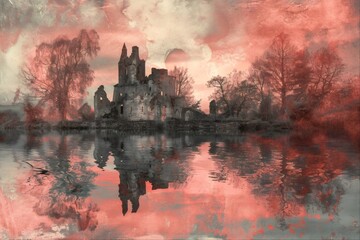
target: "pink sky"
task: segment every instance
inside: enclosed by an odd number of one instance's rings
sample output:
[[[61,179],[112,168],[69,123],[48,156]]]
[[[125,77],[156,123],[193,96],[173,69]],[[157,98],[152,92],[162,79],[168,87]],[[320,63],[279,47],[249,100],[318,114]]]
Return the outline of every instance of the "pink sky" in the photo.
[[[201,108],[207,112],[210,90],[206,86],[206,82],[214,75],[226,75],[235,68],[246,73],[252,61],[262,54],[275,36],[281,32],[289,33],[297,45],[316,49],[327,44],[336,46],[347,67],[346,74],[359,74],[359,4],[357,0],[222,0],[205,1],[149,0],[144,1],[132,0],[35,0],[31,2],[25,1],[3,0],[0,4],[1,8],[0,29],[0,90],[2,97],[11,99],[17,87],[22,87],[18,72],[27,57],[33,54],[36,46],[44,41],[50,41],[60,35],[76,36],[81,28],[94,29],[100,34],[100,51],[96,59],[91,61],[96,77],[87,99],[91,104],[94,91],[100,84],[107,85],[108,95],[112,95],[112,85],[117,83],[117,63],[124,41],[130,49],[133,44],[139,46],[141,58],[146,59],[147,75],[152,67],[170,67],[174,65],[165,60],[170,52],[175,49],[186,57],[186,61],[181,63],[189,68],[189,72],[195,81],[194,88],[195,97],[202,100]]]

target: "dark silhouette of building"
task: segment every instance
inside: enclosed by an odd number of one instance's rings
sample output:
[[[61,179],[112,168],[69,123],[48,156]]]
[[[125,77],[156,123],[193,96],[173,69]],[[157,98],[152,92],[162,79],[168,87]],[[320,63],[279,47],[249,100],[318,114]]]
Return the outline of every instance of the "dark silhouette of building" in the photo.
[[[149,120],[162,121],[168,118],[181,118],[182,110],[185,104],[185,98],[176,95],[176,82],[174,77],[168,75],[168,70],[152,68],[149,76],[145,76],[145,60],[139,58],[139,47],[133,46],[130,56],[127,55],[127,49],[124,43],[118,65],[118,82],[114,87],[113,99],[111,103],[107,97],[105,91],[102,85],[95,93],[94,100],[95,115],[96,119],[106,118],[110,116],[115,119],[132,121],[141,120]],[[109,114],[113,112],[114,114]]]

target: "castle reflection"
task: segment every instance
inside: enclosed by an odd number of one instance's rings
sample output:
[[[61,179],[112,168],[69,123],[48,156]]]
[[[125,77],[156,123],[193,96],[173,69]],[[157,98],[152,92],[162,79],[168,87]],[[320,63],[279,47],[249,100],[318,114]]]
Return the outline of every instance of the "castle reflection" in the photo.
[[[96,133],[94,156],[96,164],[100,168],[104,168],[110,156],[114,156],[114,162],[115,168],[119,173],[120,182],[119,185],[119,196],[121,203],[123,216],[129,211],[129,204],[131,204],[131,212],[136,213],[140,206],[139,197],[146,194],[146,182],[150,182],[152,190],[161,189],[167,189],[170,182],[176,186],[186,183],[189,167],[187,163],[189,158],[193,151],[186,148],[187,144],[191,144],[193,148],[194,144],[184,137],[167,137],[163,135],[141,136],[122,136],[110,131],[100,131]]]
[[[140,136],[122,136],[110,131],[104,131],[96,133],[94,156],[98,168],[104,168],[110,156],[113,156],[115,167],[120,176],[119,191],[123,216],[129,211],[129,205],[131,205],[131,212],[137,212],[140,206],[140,196],[146,195],[146,182],[150,183],[152,190],[169,188],[169,184],[180,185],[185,183],[191,171],[191,167],[188,163],[191,157],[203,143],[209,142],[208,152],[217,167],[209,172],[209,177],[215,181],[224,182],[234,179],[236,181],[244,177],[252,184],[254,194],[261,196],[266,196],[277,218],[280,229],[287,229],[286,217],[297,215],[299,206],[315,206],[330,215],[336,214],[341,197],[344,193],[342,183],[334,179],[345,171],[351,172],[354,166],[347,156],[342,153],[328,147],[323,136],[315,135],[305,139],[299,139],[292,135],[286,135],[262,136],[258,135],[240,136],[168,136],[162,135]],[[332,158],[327,157],[330,153],[338,157],[335,163]]]

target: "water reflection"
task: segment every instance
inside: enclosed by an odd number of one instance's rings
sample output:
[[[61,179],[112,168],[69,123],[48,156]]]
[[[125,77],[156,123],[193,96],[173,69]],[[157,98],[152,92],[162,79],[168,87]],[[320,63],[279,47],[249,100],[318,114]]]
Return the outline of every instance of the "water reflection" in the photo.
[[[109,238],[155,237],[174,238],[203,237],[236,238],[240,235],[242,239],[259,238],[321,238],[333,237],[334,232],[339,236],[351,239],[359,236],[358,226],[360,206],[359,201],[359,150],[346,140],[330,139],[320,133],[305,137],[293,134],[272,134],[262,135],[250,134],[239,136],[219,136],[123,135],[113,131],[98,131],[98,132],[30,134],[0,132],[0,153],[2,157],[0,164],[0,196],[1,206],[5,206],[0,217],[0,237],[5,238],[37,238],[42,235],[49,238],[68,237],[104,237],[104,232],[112,232]],[[14,224],[5,219],[17,214],[18,210],[34,221]],[[322,233],[311,229],[314,225],[322,227]],[[19,209],[12,213],[9,209]],[[18,199],[16,204],[11,198]]]
[[[96,174],[89,169],[89,164],[84,157],[81,150],[88,150],[85,143],[84,136],[78,135],[69,135],[63,134],[52,136],[26,135],[25,154],[30,158],[32,150],[36,151],[38,156],[38,160],[34,159],[28,162],[35,174],[27,180],[31,188],[30,193],[38,198],[34,206],[34,212],[41,216],[47,216],[56,221],[76,220],[79,230],[95,229],[98,223],[96,219],[96,215],[99,210],[98,206],[89,199],[90,191],[95,187],[93,183]]]
[[[276,217],[279,229],[284,230],[289,228],[286,218],[301,215],[301,206],[320,209],[323,214],[328,214],[331,219],[337,214],[341,199],[345,193],[343,184],[337,177],[345,172],[350,172],[359,169],[358,161],[353,160],[359,157],[357,152],[349,153],[342,152],[343,149],[330,148],[325,136],[320,134],[303,139],[291,135],[263,136],[253,135],[244,139],[232,139],[223,141],[221,149],[216,141],[210,144],[209,152],[218,167],[218,171],[210,174],[215,181],[222,181],[232,174],[237,176],[246,177],[247,181],[252,184],[254,194],[266,197],[269,209]]]
[[[96,133],[95,144],[94,157],[99,168],[103,168],[108,160],[111,154],[114,158],[115,169],[119,172],[120,179],[119,188],[119,196],[121,203],[123,216],[128,212],[129,201],[131,204],[131,212],[136,213],[140,206],[139,200],[140,196],[146,194],[146,181],[151,184],[152,190],[161,189],[168,189],[169,183],[173,183],[179,185],[183,184],[187,178],[187,171],[188,167],[187,162],[189,151],[178,152],[184,149],[185,138],[169,138],[162,135],[148,136],[119,136],[116,132],[109,131],[105,131]]]

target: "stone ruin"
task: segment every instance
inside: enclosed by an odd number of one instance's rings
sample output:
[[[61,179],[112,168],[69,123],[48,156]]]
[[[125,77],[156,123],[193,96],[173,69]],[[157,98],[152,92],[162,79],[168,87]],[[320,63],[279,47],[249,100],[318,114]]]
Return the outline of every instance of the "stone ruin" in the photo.
[[[216,101],[214,100],[212,100],[209,105],[210,115],[211,116],[216,116],[217,114],[217,108]]]
[[[95,93],[94,100],[95,118],[98,119],[102,117],[106,114],[109,114],[111,110],[110,106],[110,102],[104,89],[104,87],[102,84],[97,90]]]
[[[168,118],[172,118],[183,119],[182,110],[185,105],[185,98],[176,95],[176,82],[174,77],[168,75],[168,70],[152,68],[150,76],[145,76],[145,60],[139,58],[139,50],[137,46],[132,47],[132,51],[129,57],[124,43],[118,65],[118,82],[114,87],[113,100],[109,100],[102,84],[95,93],[94,100],[95,119],[113,118],[112,119],[132,121],[146,120],[163,121]]]

